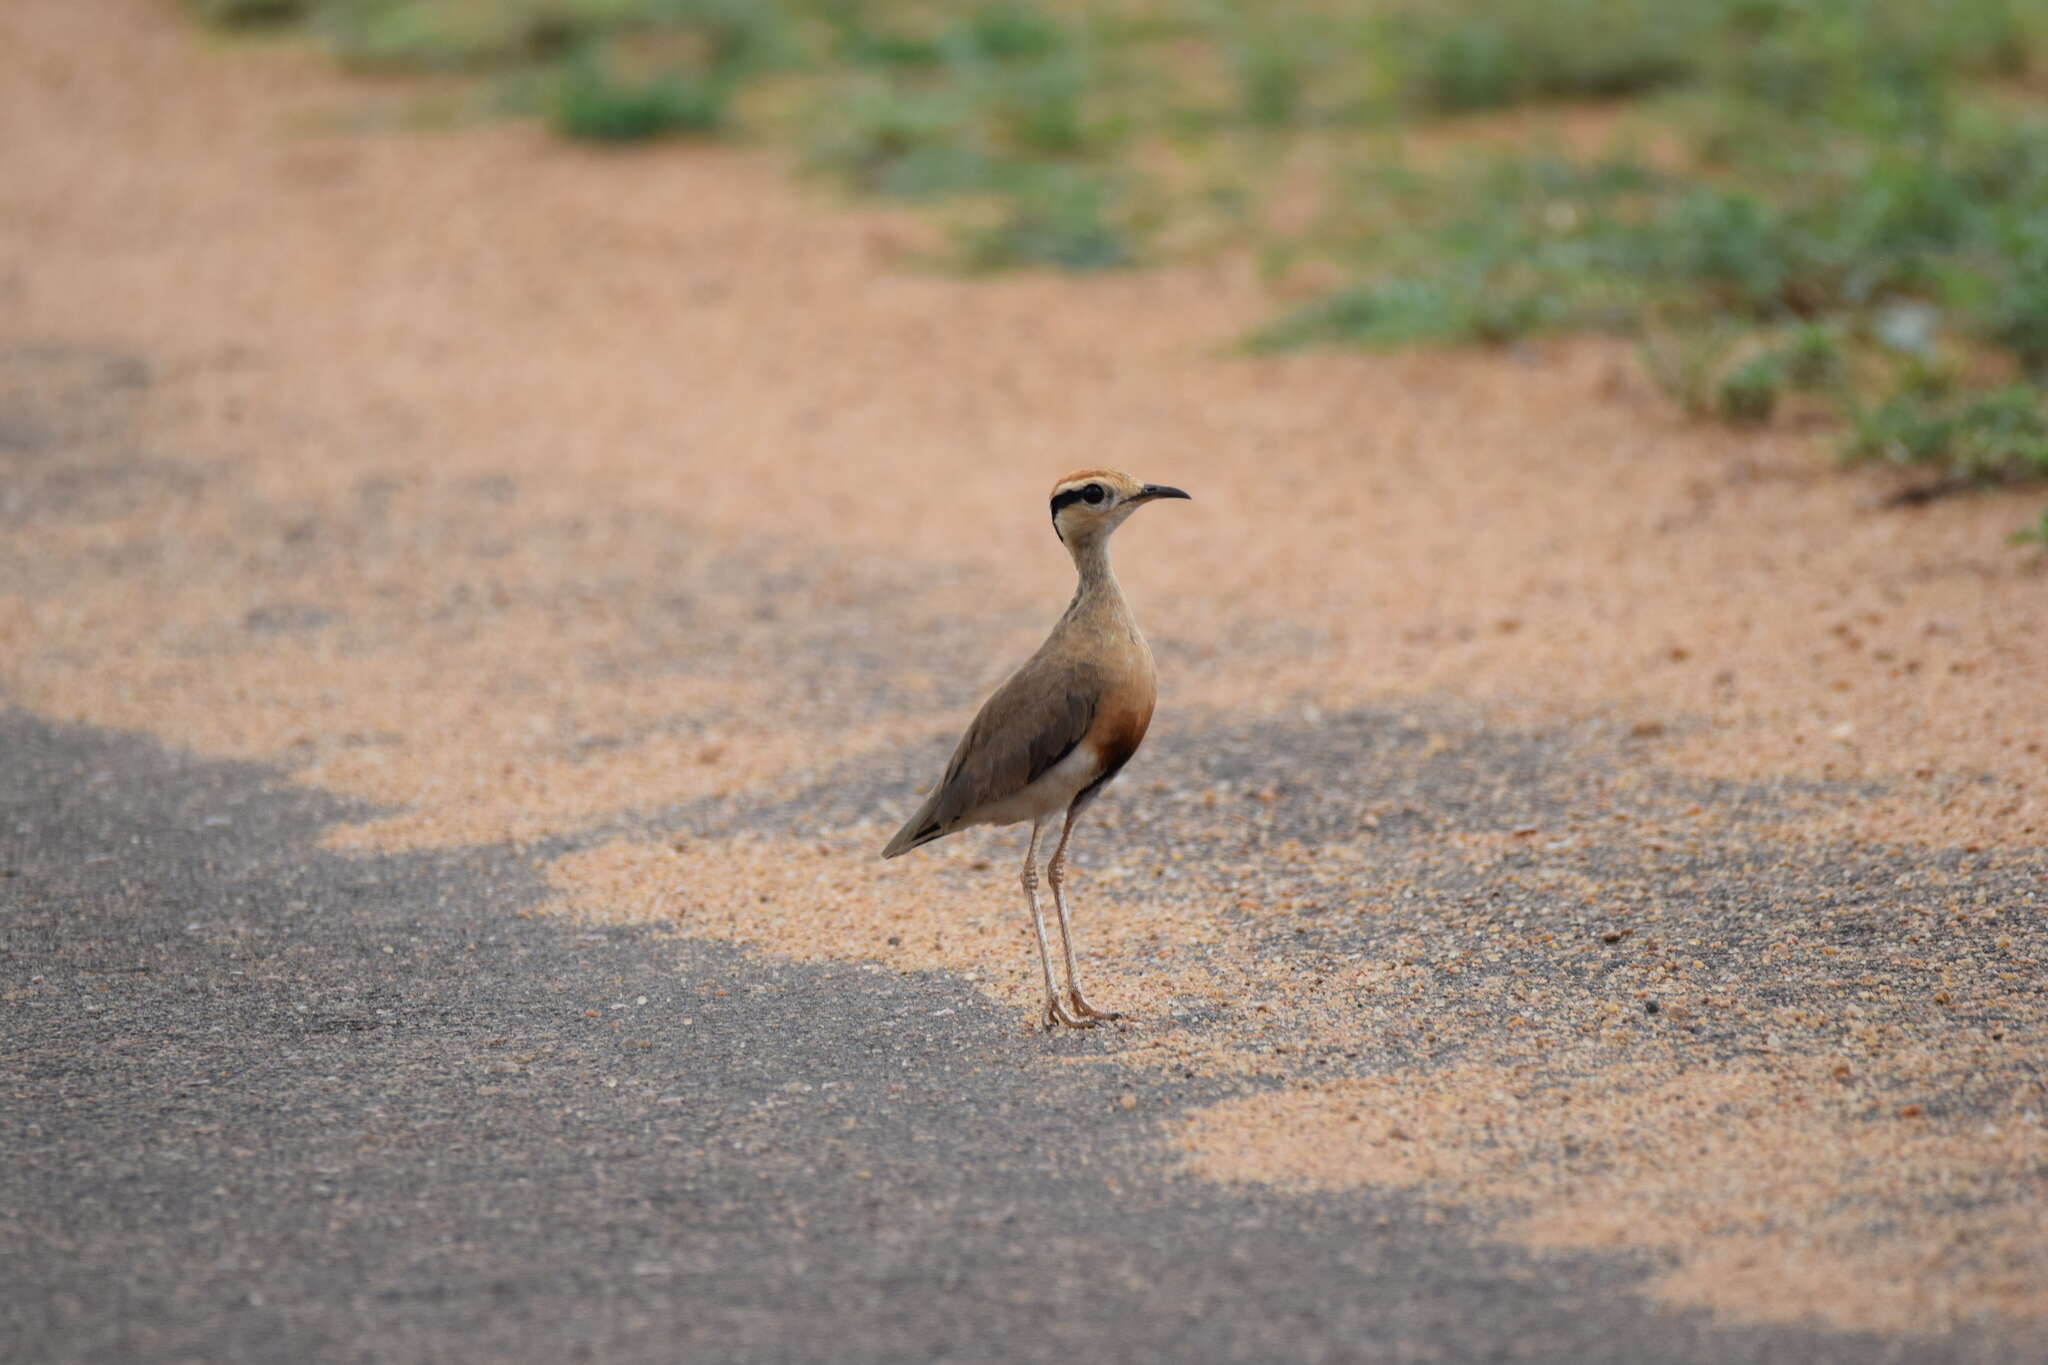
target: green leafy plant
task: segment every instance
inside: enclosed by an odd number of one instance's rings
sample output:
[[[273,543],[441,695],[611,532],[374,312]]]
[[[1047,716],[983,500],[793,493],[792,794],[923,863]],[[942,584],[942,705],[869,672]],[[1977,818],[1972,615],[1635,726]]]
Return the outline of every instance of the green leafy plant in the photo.
[[[1750,357],[1721,376],[1716,391],[1716,407],[1720,416],[1731,423],[1741,425],[1759,425],[1770,421],[1786,386],[1783,360],[1775,351],[1764,351]]]
[[[556,128],[566,136],[593,141],[619,143],[642,141],[667,135],[716,133],[725,123],[730,90],[720,78],[671,70],[640,78],[621,75],[596,58],[586,58],[569,66],[562,75],[553,99],[551,117]]]
[[[1130,266],[1136,258],[1128,228],[1115,217],[1116,196],[1112,188],[1094,176],[1055,172],[1030,176],[1004,203],[995,222],[963,231],[960,236],[962,263],[973,272],[1042,265],[1081,272]]]
[[[1074,41],[1067,25],[1040,6],[1024,0],[985,0],[948,31],[948,43],[953,49],[998,62],[1047,58],[1067,50]]]
[[[1843,450],[1849,460],[1935,466],[1961,483],[2011,482],[2048,477],[2048,418],[2040,392],[2025,384],[1988,391],[1956,393],[1942,384],[1915,377],[1874,407],[1857,412]]]
[[[225,27],[248,27],[279,25],[302,19],[308,7],[308,0],[195,0],[197,11],[206,21]]]
[[[1790,389],[1806,392],[1836,392],[1845,385],[1849,377],[1848,361],[1834,332],[1825,326],[1800,323],[1776,352],[1782,365],[1785,383]]]
[[[955,91],[900,88],[888,81],[866,81],[836,93],[830,111],[816,117],[809,152],[811,164],[833,172],[862,191],[884,195],[918,197],[987,190],[997,178],[997,155],[982,130],[970,122],[969,111]]]
[[[1409,73],[1405,94],[1412,104],[1449,113],[1498,108],[1533,100],[1575,98],[1613,99],[1686,83],[1698,76],[1717,7],[1711,5],[1655,6],[1643,0],[1561,0],[1486,4],[1465,0],[1444,5],[1400,9],[1382,31],[1401,69]]]

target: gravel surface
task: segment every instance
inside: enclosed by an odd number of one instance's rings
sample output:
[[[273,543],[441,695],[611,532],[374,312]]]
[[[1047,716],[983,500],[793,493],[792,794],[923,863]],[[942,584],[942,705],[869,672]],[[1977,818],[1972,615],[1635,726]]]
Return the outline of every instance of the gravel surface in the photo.
[[[2022,1360],[2009,1343],[1967,1332],[1932,1341],[1714,1326],[1706,1313],[1659,1311],[1631,1291],[1655,1266],[1639,1257],[1519,1252],[1466,1219],[1396,1193],[1290,1195],[1181,1175],[1162,1151],[1161,1130],[1215,1088],[1065,1061],[1072,1049],[1019,1034],[1011,1013],[946,976],[776,963],[707,943],[516,916],[539,890],[528,862],[499,848],[366,859],[321,850],[323,828],[356,812],[250,765],[195,761],[134,737],[49,725],[13,711],[0,716],[0,997],[7,1162],[0,1164],[0,1323],[8,1360],[1056,1360],[1082,1354],[1129,1360]]]

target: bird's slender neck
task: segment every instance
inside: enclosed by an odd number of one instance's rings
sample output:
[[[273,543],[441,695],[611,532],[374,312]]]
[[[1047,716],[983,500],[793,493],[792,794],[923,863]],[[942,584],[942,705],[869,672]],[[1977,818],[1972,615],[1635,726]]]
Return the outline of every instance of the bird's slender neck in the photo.
[[[1110,561],[1107,534],[1081,539],[1067,546],[1077,569],[1078,580],[1075,598],[1069,608],[1070,612],[1093,600],[1106,599],[1121,600],[1121,591]]]
[[[1116,582],[1110,559],[1107,535],[1097,535],[1076,541],[1067,547],[1077,569],[1082,588],[1101,587],[1114,587]]]

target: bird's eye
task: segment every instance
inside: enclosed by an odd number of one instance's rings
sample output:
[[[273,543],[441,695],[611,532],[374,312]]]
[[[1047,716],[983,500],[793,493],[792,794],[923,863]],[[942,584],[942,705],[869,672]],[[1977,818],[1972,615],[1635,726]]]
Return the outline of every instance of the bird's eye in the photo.
[[[1090,483],[1080,490],[1082,499],[1092,505],[1101,503],[1106,495],[1105,489],[1100,484]]]

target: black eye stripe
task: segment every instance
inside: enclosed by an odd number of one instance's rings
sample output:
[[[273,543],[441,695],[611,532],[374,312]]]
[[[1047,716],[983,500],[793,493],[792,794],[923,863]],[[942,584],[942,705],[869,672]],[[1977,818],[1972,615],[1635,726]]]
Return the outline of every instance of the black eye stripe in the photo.
[[[1055,517],[1061,509],[1076,502],[1100,503],[1103,497],[1101,486],[1096,484],[1090,484],[1081,488],[1065,490],[1055,494],[1051,499],[1050,510]],[[1095,496],[1091,498],[1086,495],[1092,492]]]

